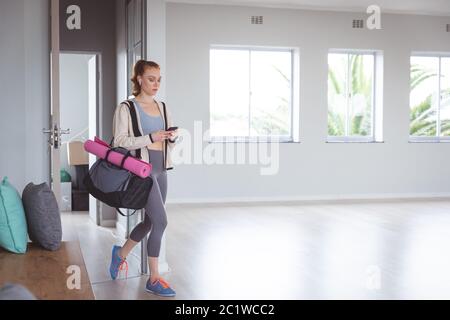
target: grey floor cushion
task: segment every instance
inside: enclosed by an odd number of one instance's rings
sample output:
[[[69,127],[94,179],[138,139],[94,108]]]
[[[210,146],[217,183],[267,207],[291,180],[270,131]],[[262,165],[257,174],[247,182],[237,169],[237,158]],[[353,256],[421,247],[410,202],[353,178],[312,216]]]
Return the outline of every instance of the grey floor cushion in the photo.
[[[4,286],[0,288],[0,300],[36,300],[36,297],[26,288],[21,285],[8,283],[4,285]]]
[[[61,244],[62,234],[61,218],[57,202],[53,192],[46,183],[44,183],[37,185],[30,183],[25,188],[22,195],[22,199],[27,220],[28,232],[30,239],[44,248],[53,251],[59,249]]]

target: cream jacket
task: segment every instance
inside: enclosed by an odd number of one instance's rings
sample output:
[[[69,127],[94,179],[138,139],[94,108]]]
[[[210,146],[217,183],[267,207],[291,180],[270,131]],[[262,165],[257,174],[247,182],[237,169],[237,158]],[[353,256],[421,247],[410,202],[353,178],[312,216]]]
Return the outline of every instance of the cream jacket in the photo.
[[[113,121],[113,134],[114,138],[113,145],[115,147],[122,147],[132,151],[139,149],[141,149],[141,157],[144,162],[149,162],[149,156],[147,146],[153,143],[149,135],[142,135],[142,130],[139,113],[134,104],[134,106],[138,124],[138,128],[142,136],[138,137],[135,137],[133,132],[132,121],[129,109],[125,101],[124,101],[115,110]],[[165,165],[165,169],[169,170],[173,169],[171,157],[171,151],[175,144],[177,139],[173,140],[165,140],[163,144],[163,157]],[[166,116],[165,118],[162,102],[157,101],[158,106],[166,129],[172,126],[172,120],[166,104]],[[131,153],[135,156],[135,152]]]

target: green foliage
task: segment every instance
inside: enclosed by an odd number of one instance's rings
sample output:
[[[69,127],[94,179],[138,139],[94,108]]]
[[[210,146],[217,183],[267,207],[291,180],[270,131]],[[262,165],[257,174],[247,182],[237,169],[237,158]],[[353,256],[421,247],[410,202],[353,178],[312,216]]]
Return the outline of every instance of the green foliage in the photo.
[[[349,89],[349,93],[352,98],[357,95],[362,95],[366,103],[363,114],[358,114],[350,115],[349,131],[349,135],[366,136],[371,133],[372,120],[372,112],[371,108],[372,96],[372,77],[364,73],[364,62],[363,55],[350,55],[350,62],[351,86]],[[346,136],[346,114],[345,114],[328,109],[328,136]],[[329,67],[328,72],[330,88],[332,91],[328,93],[332,96],[346,95],[345,88],[341,88],[341,84],[345,84],[345,75],[338,75],[337,71]]]
[[[432,107],[433,93],[431,93],[421,102],[411,108],[410,113],[410,136],[437,136],[436,110]],[[437,74],[429,70],[424,69],[419,65],[415,64],[411,66],[411,79],[410,84],[412,93],[421,83],[430,78],[437,77]],[[450,105],[450,89],[443,89],[440,94],[441,99],[441,109]],[[447,136],[450,135],[450,121],[445,119],[441,121],[441,135]]]
[[[250,136],[261,135],[263,136],[268,135],[289,135],[291,126],[289,122],[290,121],[289,114],[290,113],[289,106],[289,101],[285,98],[281,96],[278,96],[277,107],[272,111],[263,110],[262,108],[258,108],[258,106],[254,106],[251,111],[250,132]],[[212,121],[238,121],[241,123],[248,122],[248,117],[244,115],[236,115],[232,113],[220,113],[214,112],[211,117]],[[277,73],[280,76],[272,81],[283,81],[289,89],[291,85],[291,82],[288,76],[284,74],[281,70],[274,65],[271,66]]]
[[[340,136],[344,135],[345,131],[345,121],[344,116],[340,113],[332,112],[330,109],[328,112],[328,134],[331,136]]]
[[[289,115],[289,101],[285,98],[281,96],[278,96],[278,106],[274,112],[269,112],[265,110],[256,108],[253,111],[251,122],[251,135],[289,135],[290,133]],[[275,80],[284,81],[287,88],[291,88],[291,82],[288,76],[283,73],[284,72],[274,65],[272,67],[280,77]]]
[[[416,65],[411,65],[410,74],[411,72],[411,78],[410,83],[411,91],[412,91],[421,83],[427,79],[430,78],[437,76],[437,74],[428,70],[423,69],[420,65],[414,64]]]

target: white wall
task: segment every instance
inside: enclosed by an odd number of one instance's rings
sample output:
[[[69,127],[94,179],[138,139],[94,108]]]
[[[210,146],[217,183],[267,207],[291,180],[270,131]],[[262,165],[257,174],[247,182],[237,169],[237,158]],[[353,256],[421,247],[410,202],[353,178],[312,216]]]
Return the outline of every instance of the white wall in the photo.
[[[147,0],[147,55],[146,59],[157,62],[161,68],[161,77],[166,79],[166,5],[165,0]],[[165,102],[166,96],[166,91],[167,85],[166,81],[162,81],[156,98]]]
[[[281,9],[196,5],[167,3],[167,101],[172,111],[176,125],[188,129],[192,134],[195,120],[203,121],[205,130],[209,125],[209,46],[213,44],[298,47],[300,51],[300,143],[289,143],[280,145],[280,169],[277,175],[261,177],[259,167],[254,165],[180,165],[170,174],[168,201],[203,201],[253,199],[310,199],[343,197],[350,198],[383,196],[392,197],[450,194],[450,184],[447,178],[450,174],[450,166],[444,164],[450,156],[450,144],[408,144],[409,120],[409,57],[411,51],[450,51],[450,34],[443,31],[449,18],[441,17],[382,14],[382,30],[351,29],[352,18],[367,18],[366,13],[321,12]],[[325,143],[327,132],[327,53],[330,48],[378,49],[384,51],[384,143],[374,144],[337,144]],[[250,15],[264,15],[264,25],[250,25]]]
[[[70,128],[71,132],[69,135],[62,135],[61,162],[61,167],[67,170],[71,174],[73,182],[76,174],[74,167],[68,165],[67,143],[73,139],[76,141],[85,141],[89,136],[89,132],[84,130],[89,126],[89,113],[88,70],[88,61],[93,55],[75,54],[60,54],[60,73],[61,77],[60,84],[60,93],[61,97],[60,108],[60,125],[62,129],[66,129]]]
[[[6,0],[0,2],[0,95],[2,99],[0,106],[0,148],[1,152],[0,161],[0,177],[8,176],[10,181],[20,192],[30,182],[38,183],[49,182],[49,158],[46,137],[41,130],[49,126],[50,95],[49,52],[49,2],[45,0]]]

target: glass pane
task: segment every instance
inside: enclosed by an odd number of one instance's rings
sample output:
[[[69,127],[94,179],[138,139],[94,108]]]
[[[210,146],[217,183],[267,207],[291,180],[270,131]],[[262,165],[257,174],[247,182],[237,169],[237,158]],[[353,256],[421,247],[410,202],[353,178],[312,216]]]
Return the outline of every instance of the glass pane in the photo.
[[[135,2],[134,7],[134,17],[133,21],[134,27],[134,33],[135,31],[133,45],[136,45],[141,41],[142,37],[142,12],[143,14],[142,8],[143,10],[142,0],[135,0],[131,2]]]
[[[134,4],[136,3],[134,1],[130,1],[127,6],[127,35],[128,47],[129,49],[134,47],[134,21],[133,17],[135,8]]]
[[[441,122],[441,136],[450,136],[450,58],[441,58],[441,112],[440,116]]]
[[[349,115],[349,131],[352,136],[372,136],[372,121],[373,99],[374,62],[374,54],[360,54],[358,55],[349,55],[351,85],[350,90],[351,97]]]
[[[287,135],[291,136],[291,81],[292,65],[291,67],[292,56],[291,52],[261,51],[251,51],[251,78],[251,100],[250,115],[251,119],[250,130],[250,136]]]
[[[249,132],[249,51],[245,50],[235,50],[211,49],[210,54],[210,133],[211,137],[216,136],[248,136]]]
[[[134,51],[134,58],[133,67],[134,65],[137,61],[142,59],[142,47],[141,43],[139,43],[135,46]]]
[[[415,136],[436,136],[436,112],[438,103],[438,81],[439,59],[438,57],[422,57],[414,56],[409,60],[411,61],[410,72],[410,135]]]
[[[332,53],[328,55],[328,136],[345,136],[346,134],[347,101],[347,90],[348,56],[347,54],[342,54]]]
[[[134,53],[132,50],[128,50],[127,53],[127,71],[128,75],[127,80],[127,86],[128,94],[131,95],[132,93],[132,82],[128,79],[131,79],[133,73],[134,61]]]

